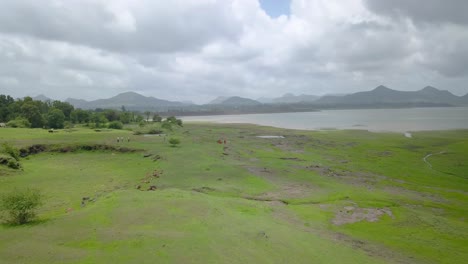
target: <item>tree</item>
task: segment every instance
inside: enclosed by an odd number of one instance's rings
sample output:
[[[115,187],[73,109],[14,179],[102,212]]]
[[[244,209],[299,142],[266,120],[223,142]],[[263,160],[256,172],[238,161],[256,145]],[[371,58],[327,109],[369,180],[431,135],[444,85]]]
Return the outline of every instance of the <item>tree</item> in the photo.
[[[41,113],[39,108],[32,102],[30,101],[26,101],[21,107],[21,115],[27,119],[31,123],[31,127],[35,128],[42,127],[44,124],[44,120]]]
[[[73,110],[70,115],[71,121],[74,123],[85,123],[89,122],[90,118],[90,112],[85,110],[79,109],[75,109],[77,110]]]
[[[122,122],[118,121],[113,121],[109,123],[108,128],[113,129],[122,129],[123,127],[123,126]]]
[[[14,224],[19,224],[17,225],[25,224],[33,220],[36,216],[36,210],[42,203],[42,196],[39,191],[35,190],[28,189],[23,191],[17,190],[14,191],[9,194],[2,196],[0,202],[0,209],[7,211],[10,218],[9,221]]]
[[[177,125],[182,127],[183,125],[182,120],[180,119],[178,119],[174,116],[169,116],[171,117],[167,117],[166,120],[168,122],[172,124]]]
[[[148,123],[149,119],[149,118],[151,114],[151,112],[147,111],[144,112],[144,113],[146,117],[146,120]]]
[[[117,111],[110,109],[104,111],[104,114],[108,121],[115,121],[119,119],[119,113]]]
[[[172,127],[171,123],[166,120],[164,120],[161,125],[161,128],[169,131],[172,131]]]
[[[70,121],[70,116],[74,109],[74,106],[67,102],[63,102],[56,100],[57,101],[53,101],[51,106],[54,108],[59,109],[62,111],[65,117],[65,120]]]
[[[180,140],[176,138],[171,138],[170,137],[169,142],[171,145],[171,147],[176,147],[179,143],[180,145]]]
[[[95,127],[99,128],[100,127],[105,123],[109,122],[108,121],[105,116],[104,116],[102,112],[97,112],[93,113],[90,119],[90,121],[94,123]]]
[[[47,116],[47,122],[49,127],[58,129],[64,127],[65,116],[61,109],[53,109],[51,110],[50,110]]]
[[[120,121],[125,124],[127,124],[131,122],[133,118],[132,113],[128,112],[122,112],[119,117]]]
[[[161,122],[162,121],[162,117],[160,115],[156,114],[154,114],[152,119],[154,123],[155,122]]]

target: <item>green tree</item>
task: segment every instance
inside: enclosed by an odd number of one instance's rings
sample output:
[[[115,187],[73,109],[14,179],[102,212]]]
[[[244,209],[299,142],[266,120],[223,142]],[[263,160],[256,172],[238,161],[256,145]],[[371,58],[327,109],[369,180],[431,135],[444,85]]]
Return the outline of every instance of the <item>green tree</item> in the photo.
[[[27,119],[31,123],[31,127],[35,128],[42,127],[43,127],[44,123],[44,119],[38,106],[36,105],[31,101],[26,101],[21,107],[21,115]]]
[[[113,129],[122,129],[123,127],[123,126],[122,122],[118,121],[113,121],[109,123],[108,128]]]
[[[125,124],[129,124],[132,120],[133,118],[132,113],[128,112],[122,112],[119,117],[120,121]]]
[[[177,125],[182,127],[183,125],[182,120],[180,119],[178,119],[174,116],[169,116],[171,117],[167,117],[166,120],[168,122],[174,125]]]
[[[3,196],[0,201],[0,209],[7,211],[10,218],[9,221],[14,224],[25,224],[35,219],[36,215],[36,210],[42,203],[42,196],[39,191],[35,190],[28,189],[23,191],[17,190]]]
[[[161,122],[162,121],[162,117],[158,114],[154,114],[152,119],[154,123],[155,122]]]
[[[171,123],[166,120],[164,120],[161,124],[161,128],[166,130],[171,131],[173,130],[172,127]]]
[[[171,138],[170,137],[169,142],[171,145],[171,147],[175,147],[181,143],[179,139],[177,138]]]
[[[65,116],[61,109],[51,109],[48,114],[47,117],[47,122],[49,127],[52,128],[57,128],[57,129],[65,127],[64,126]]]
[[[149,118],[151,114],[151,112],[147,111],[144,112],[144,113],[146,117],[146,120],[148,123],[149,119]]]
[[[104,111],[104,114],[107,120],[111,122],[114,121],[118,120],[119,118],[119,113],[117,111],[110,109],[108,109]]]
[[[70,115],[70,118],[73,123],[88,123],[90,120],[90,112],[85,110],[80,109],[76,109],[72,111]]]
[[[65,120],[70,121],[71,113],[73,112],[74,108],[74,106],[67,102],[64,102],[56,100],[57,101],[53,101],[51,106],[54,108],[59,109],[62,111],[65,117]]]

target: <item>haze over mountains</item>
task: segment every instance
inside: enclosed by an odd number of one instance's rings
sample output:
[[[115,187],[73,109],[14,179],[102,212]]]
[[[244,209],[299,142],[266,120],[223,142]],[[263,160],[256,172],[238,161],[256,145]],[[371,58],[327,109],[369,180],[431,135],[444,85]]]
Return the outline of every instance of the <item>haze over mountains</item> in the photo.
[[[208,109],[238,109],[247,108],[254,112],[261,108],[261,112],[270,111],[280,111],[280,105],[302,105],[308,107],[300,109],[307,110],[325,108],[369,108],[386,106],[393,107],[436,106],[453,106],[468,105],[468,94],[463,96],[457,96],[445,90],[440,90],[431,86],[429,86],[417,91],[398,91],[381,85],[370,91],[361,92],[345,95],[329,95],[320,97],[313,95],[300,95],[286,94],[277,98],[261,98],[257,101],[252,99],[235,96],[229,97],[218,97],[206,104],[201,106],[186,102],[169,101],[153,97],[147,97],[134,92],[126,92],[107,99],[100,99],[92,101],[70,98],[65,100],[77,108],[88,109],[104,108],[119,109],[123,106],[128,110],[145,111],[172,111],[176,110],[183,111],[204,111]],[[39,95],[33,99],[45,101],[51,99],[43,95]],[[286,111],[303,111],[297,108],[288,108],[289,110],[281,108]]]

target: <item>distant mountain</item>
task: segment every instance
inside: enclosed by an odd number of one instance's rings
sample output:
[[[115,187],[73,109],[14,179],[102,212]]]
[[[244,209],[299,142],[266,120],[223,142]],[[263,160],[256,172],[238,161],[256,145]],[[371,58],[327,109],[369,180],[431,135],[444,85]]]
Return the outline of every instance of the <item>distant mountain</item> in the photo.
[[[373,90],[364,92],[359,92],[352,94],[341,96],[325,96],[317,100],[315,104],[322,105],[360,105],[364,106],[368,105],[389,104],[441,104],[454,105],[461,104],[462,102],[461,98],[445,90],[439,90],[433,87],[428,86],[418,91],[399,91],[393,90],[382,85],[380,85]]]
[[[163,110],[172,107],[177,107],[184,106],[184,104],[180,102],[176,102],[164,100],[152,97],[147,97],[137,93],[133,92],[126,92],[117,95],[113,97],[106,99],[101,99],[92,101],[88,101],[77,99],[72,99],[70,98],[66,100],[73,105],[78,108],[88,109],[103,108],[115,109],[119,109],[123,106],[129,110],[137,110],[141,111],[152,110]]]
[[[273,99],[272,102],[275,103],[294,103],[309,102],[313,102],[319,99],[320,98],[319,96],[302,94],[297,96],[293,94],[289,93],[287,93],[281,97]]]
[[[468,92],[467,94],[461,97],[461,101],[465,104],[468,104]]]
[[[90,102],[87,101],[82,99],[68,98],[64,101],[70,103],[72,105],[76,108],[86,108],[86,104]]]
[[[220,104],[224,101],[228,99],[230,97],[223,96],[219,96],[217,97],[213,100],[207,103],[207,104],[211,105],[209,104]]]
[[[255,100],[247,98],[245,98],[237,96],[232,96],[234,97],[222,98],[224,97],[219,97],[209,103],[210,104],[222,105],[227,106],[250,106],[261,105],[261,103]]]
[[[34,97],[32,97],[33,100],[46,102],[47,101],[54,101],[54,100],[42,94],[38,95]]]

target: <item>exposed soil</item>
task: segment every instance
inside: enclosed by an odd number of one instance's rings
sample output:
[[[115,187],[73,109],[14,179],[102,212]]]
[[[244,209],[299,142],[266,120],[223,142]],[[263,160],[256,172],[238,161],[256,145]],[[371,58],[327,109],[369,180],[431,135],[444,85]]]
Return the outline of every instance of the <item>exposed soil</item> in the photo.
[[[393,218],[392,211],[388,208],[361,208],[353,206],[347,206],[337,212],[334,219],[331,221],[335,225],[341,225],[359,222],[365,220],[369,222],[375,222],[379,220],[385,214]]]

